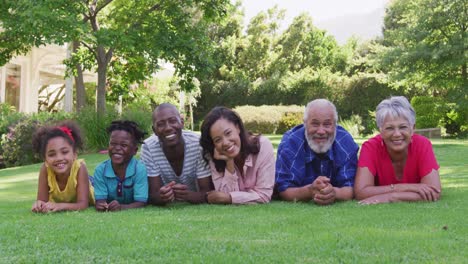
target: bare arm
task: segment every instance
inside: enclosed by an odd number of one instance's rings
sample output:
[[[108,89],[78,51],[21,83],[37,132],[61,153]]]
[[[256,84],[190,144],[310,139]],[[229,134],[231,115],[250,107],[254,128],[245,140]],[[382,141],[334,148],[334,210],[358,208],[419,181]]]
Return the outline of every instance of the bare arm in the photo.
[[[47,169],[45,165],[46,164],[43,164],[40,169],[38,181],[38,186],[37,199],[34,203],[31,210],[34,212],[41,212],[45,209],[44,205],[48,202],[48,194],[49,190],[47,180]]]
[[[334,187],[335,191],[336,194],[335,199],[341,201],[351,200],[352,199],[354,195],[353,191],[353,187],[344,187],[338,188],[340,187]]]
[[[321,205],[328,205],[333,203],[338,200],[339,201],[349,200],[353,198],[353,188],[349,186],[343,187],[334,187],[329,183],[321,184],[323,187],[319,186],[319,191],[315,196],[313,200],[316,204]]]
[[[312,189],[312,184],[311,184],[301,187],[291,187],[280,193],[279,194],[282,199],[288,201],[304,201],[304,202],[312,200],[314,198],[316,191]]]
[[[205,177],[203,178],[197,179],[198,187],[199,185],[199,190],[198,192],[190,191],[188,187],[188,186],[181,184],[176,184],[173,186],[173,190],[175,195],[176,200],[189,202],[195,204],[206,203],[206,193],[211,190],[213,190],[213,187],[211,177]]]
[[[292,187],[288,188],[284,191],[279,194],[282,199],[289,201],[304,201],[306,202],[314,199],[316,195],[320,193],[320,190],[326,187],[329,183],[329,179],[324,176],[318,176],[313,183],[302,187]]]
[[[134,203],[126,204],[122,204],[121,206],[121,210],[131,209],[136,208],[140,208],[145,206],[147,204],[143,202],[132,202]]]
[[[358,167],[354,186],[354,190],[356,199],[361,200],[365,199],[369,197],[381,194],[393,192],[391,186],[375,186],[374,176],[367,167]]]
[[[374,181],[374,177],[368,169],[367,167],[359,167],[356,178],[355,189],[356,196],[358,200],[364,200],[360,203],[368,204],[375,203],[398,202],[405,201],[437,201],[440,197],[440,181],[438,171],[432,170],[428,175],[424,176],[419,184],[399,184],[383,186],[375,186]]]
[[[147,204],[146,203],[137,201],[129,204],[119,204],[119,202],[115,200],[114,200],[108,205],[109,209],[107,210],[112,211],[116,211],[130,209],[143,207]]]
[[[155,176],[157,177],[148,177],[149,191],[149,203],[155,205],[165,205],[170,202],[174,200],[174,193],[171,187],[175,185],[175,182],[172,182],[165,186],[163,186],[162,180],[160,176]]]
[[[41,167],[39,175],[38,186],[37,200],[41,200],[42,201],[47,202],[49,198],[49,191],[47,175],[47,168],[44,163]]]

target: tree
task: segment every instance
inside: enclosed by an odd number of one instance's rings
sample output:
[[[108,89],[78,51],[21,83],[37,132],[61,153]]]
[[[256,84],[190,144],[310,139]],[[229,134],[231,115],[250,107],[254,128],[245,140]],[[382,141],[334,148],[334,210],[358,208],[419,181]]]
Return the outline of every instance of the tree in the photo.
[[[455,92],[460,99],[465,100],[468,88],[467,77],[468,47],[468,2],[464,0],[395,0],[388,6],[384,22],[384,44],[387,48],[382,57],[382,61],[389,71],[390,75],[395,79],[404,82],[409,86],[425,89],[428,94],[440,94],[445,95],[449,92]]]
[[[76,75],[79,79],[81,70],[95,66],[98,75],[97,94],[97,111],[101,114],[105,113],[106,97],[106,86],[108,82],[109,64],[114,60],[119,60],[125,69],[126,77],[132,81],[144,78],[157,69],[158,61],[163,60],[172,62],[176,68],[182,88],[189,90],[193,87],[192,81],[194,77],[199,77],[211,69],[211,42],[206,36],[206,31],[211,22],[224,15],[228,0],[143,0],[137,1],[115,0],[43,0],[39,1],[21,0],[1,0],[0,5],[0,27],[4,29],[0,33],[0,65],[6,63],[14,54],[24,54],[34,47],[52,43],[62,45],[68,42],[74,42],[74,60],[68,65],[74,65]]]

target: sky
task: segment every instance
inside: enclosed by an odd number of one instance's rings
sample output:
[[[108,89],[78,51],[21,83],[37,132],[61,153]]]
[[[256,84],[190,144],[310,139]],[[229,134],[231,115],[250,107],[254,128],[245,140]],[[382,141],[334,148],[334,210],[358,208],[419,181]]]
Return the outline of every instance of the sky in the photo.
[[[280,9],[286,9],[286,15],[283,27],[284,28],[292,22],[293,18],[304,12],[308,12],[313,19],[314,23],[320,28],[322,24],[325,27],[330,20],[334,20],[343,17],[351,15],[356,16],[368,14],[386,5],[390,0],[242,0],[242,5],[245,11],[245,19],[244,23],[247,24],[250,19],[261,11],[265,11],[277,4]]]

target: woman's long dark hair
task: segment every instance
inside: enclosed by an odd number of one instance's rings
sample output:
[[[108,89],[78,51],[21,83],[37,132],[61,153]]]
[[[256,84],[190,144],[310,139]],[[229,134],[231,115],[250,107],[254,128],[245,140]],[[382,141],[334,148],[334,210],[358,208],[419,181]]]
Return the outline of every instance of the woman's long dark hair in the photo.
[[[240,131],[240,138],[241,148],[239,153],[244,161],[249,154],[257,154],[260,150],[259,139],[259,135],[255,136],[245,130],[243,122],[237,113],[228,108],[219,106],[212,109],[205,117],[201,127],[201,133],[200,144],[203,149],[203,157],[208,164],[210,158],[212,159],[218,172],[224,172],[226,165],[226,161],[214,159],[214,144],[210,134],[210,129],[215,122],[220,119],[224,119],[232,123],[238,127]]]

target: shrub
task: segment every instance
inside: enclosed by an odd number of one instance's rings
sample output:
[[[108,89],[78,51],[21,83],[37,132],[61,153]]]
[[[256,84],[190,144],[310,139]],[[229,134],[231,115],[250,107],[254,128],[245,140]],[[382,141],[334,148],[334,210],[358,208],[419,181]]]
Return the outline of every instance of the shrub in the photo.
[[[388,83],[379,74],[361,74],[351,77],[343,88],[342,94],[342,98],[336,101],[335,104],[337,108],[339,116],[344,119],[351,118],[352,115],[359,115],[362,119],[362,125],[365,127],[363,134],[370,134],[375,128],[375,120],[371,115],[372,111],[374,111],[379,103],[384,99],[392,95],[403,94],[402,91],[392,89]]]
[[[8,104],[4,103],[0,103],[0,136],[9,132],[9,127],[17,123],[26,116],[25,114],[15,111],[15,107],[11,106]]]
[[[451,103],[448,103],[447,106],[449,110],[444,117],[443,122],[445,128],[447,133],[454,136],[461,138],[465,138],[468,134],[468,109],[467,105]]]
[[[285,112],[280,121],[278,126],[277,133],[279,134],[283,134],[287,131],[296,126],[303,123],[304,110],[302,108],[300,111],[296,112]]]
[[[269,106],[265,105],[259,106],[252,106],[247,105],[243,106],[239,106],[234,109],[240,116],[244,123],[246,129],[251,132],[256,133],[271,134],[280,133],[278,129],[283,118],[287,113],[294,113],[303,112],[303,107],[294,105],[290,106]],[[286,127],[286,124],[282,125]],[[285,129],[284,127],[280,129]]]
[[[148,133],[147,136],[153,134],[152,127],[152,111],[140,110],[135,109],[131,110],[128,109],[123,111],[121,116],[119,119],[131,120],[132,121],[136,122],[141,129]]]
[[[447,110],[442,107],[442,102],[441,98],[425,96],[416,96],[411,99],[411,103],[416,113],[416,128],[434,128],[439,126],[441,121],[444,117]]]
[[[106,114],[99,116],[96,112],[94,108],[83,108],[77,116],[76,120],[80,127],[83,135],[84,141],[84,146],[85,150],[90,151],[98,150],[103,149],[107,149],[109,140],[109,136],[106,129],[112,121],[118,119],[118,116],[115,110],[111,109],[107,109]]]
[[[2,133],[0,141],[0,153],[4,158],[5,164],[7,167],[25,165],[40,161],[39,157],[34,156],[31,143],[33,133],[39,126],[48,125],[67,119],[73,119],[74,114],[63,112],[52,113],[46,112],[41,112],[30,115],[14,112],[9,114],[6,131],[6,133]]]
[[[25,165],[34,163],[40,161],[40,158],[33,153],[32,146],[32,136],[35,131],[41,124],[41,122],[32,118],[26,118],[15,125],[9,128],[9,132],[2,135],[0,143],[2,147],[3,153],[3,158],[6,166],[8,167]]]
[[[352,115],[350,119],[343,120],[340,120],[339,125],[340,125],[350,133],[353,137],[353,138],[357,138],[361,137],[364,130],[364,126],[362,124],[362,118],[358,115]]]

